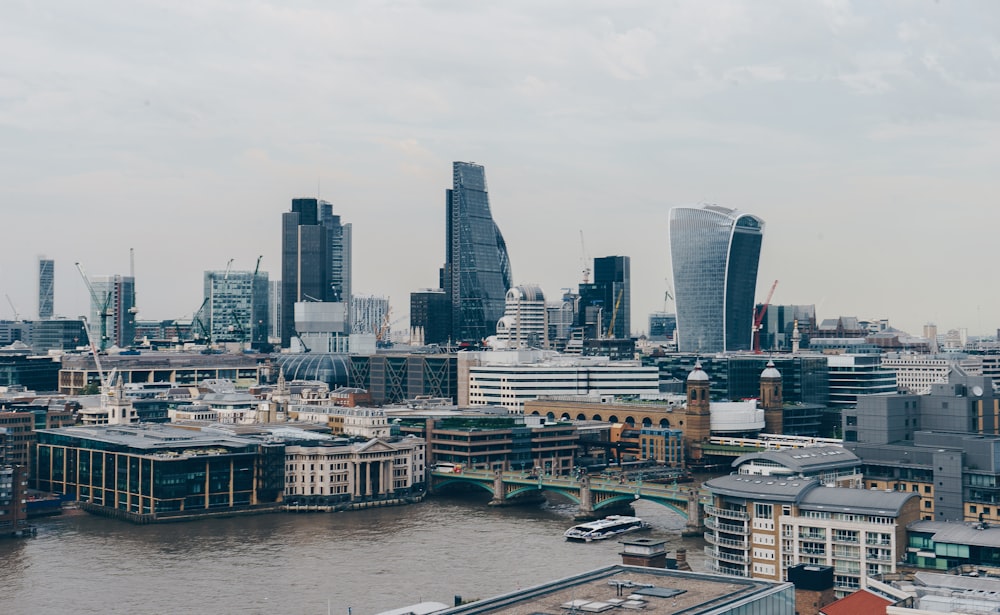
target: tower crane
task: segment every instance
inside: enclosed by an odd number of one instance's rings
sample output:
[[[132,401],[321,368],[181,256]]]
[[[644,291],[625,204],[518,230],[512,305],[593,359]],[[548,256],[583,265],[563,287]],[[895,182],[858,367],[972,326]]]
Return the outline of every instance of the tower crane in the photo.
[[[110,308],[110,304],[112,297],[112,292],[107,292],[103,300],[100,299],[84,269],[80,262],[76,262],[75,265],[87,287],[92,299],[93,304],[97,309],[101,321],[100,326],[99,350],[102,352],[106,349],[106,345],[108,340],[107,327],[108,318],[113,316],[113,312]],[[88,336],[93,344],[92,335],[88,329]]]
[[[606,339],[610,339],[614,338],[614,328],[618,311],[620,307],[624,292],[624,288],[620,288],[613,310],[611,319],[607,331]]]
[[[20,320],[18,311],[9,294],[5,294],[7,301],[11,308],[13,312],[15,322]]]
[[[753,322],[753,352],[756,354],[761,354],[760,343],[760,333],[762,322],[772,298],[775,289],[779,280],[775,280],[771,287],[766,299],[760,308]]]
[[[254,342],[258,340],[266,341],[266,335],[262,334],[263,322],[259,323],[259,327],[254,327],[254,319],[257,315],[255,312],[256,288],[256,283],[263,255],[259,255],[257,259],[255,267],[250,284],[250,307],[248,316],[249,320],[249,326],[246,330],[250,337],[249,341],[244,338],[243,342],[249,342],[248,346],[253,347]]]

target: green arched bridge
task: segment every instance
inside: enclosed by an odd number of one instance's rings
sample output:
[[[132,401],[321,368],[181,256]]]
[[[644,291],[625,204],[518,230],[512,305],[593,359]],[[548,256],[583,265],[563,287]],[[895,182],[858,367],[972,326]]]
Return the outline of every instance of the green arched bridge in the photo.
[[[671,509],[687,519],[687,532],[701,532],[703,518],[698,489],[694,488],[637,481],[625,481],[609,478],[585,476],[581,477],[533,475],[529,473],[513,471],[463,469],[459,472],[448,470],[431,470],[430,488],[433,492],[452,484],[462,484],[478,486],[493,495],[490,504],[499,506],[515,503],[519,498],[544,491],[559,493],[579,505],[579,517],[598,517],[603,509],[610,511],[627,505],[638,499],[655,502]]]

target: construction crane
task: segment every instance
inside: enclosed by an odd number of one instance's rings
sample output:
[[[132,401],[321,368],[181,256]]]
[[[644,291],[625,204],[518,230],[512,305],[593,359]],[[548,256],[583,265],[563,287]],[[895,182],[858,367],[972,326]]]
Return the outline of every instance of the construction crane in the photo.
[[[106,381],[99,357],[99,353],[95,347],[93,339],[90,333],[89,324],[85,317],[80,317],[84,325],[84,330],[88,337],[88,343],[94,358],[100,381],[102,395],[110,385],[110,382]],[[79,263],[76,264],[79,268]]]
[[[753,352],[756,354],[761,354],[760,343],[760,331],[762,326],[762,322],[772,298],[775,289],[779,280],[775,280],[772,285],[766,299],[760,308],[753,322]]]
[[[624,288],[620,288],[613,310],[611,320],[610,320],[607,332],[607,339],[611,339],[614,338],[614,328],[618,311],[620,307],[624,292]]]
[[[583,279],[583,284],[588,284],[591,271],[589,265],[587,253],[585,246],[584,235],[583,230],[580,230],[581,254],[581,263]]]
[[[207,339],[210,345],[212,341],[212,337],[210,332],[206,327],[202,318],[206,306],[209,301],[209,297],[206,297],[200,307],[194,314],[192,320],[192,330],[194,327],[195,322],[201,330],[203,336]],[[198,338],[198,332],[192,331],[196,341]]]
[[[113,316],[113,312],[110,308],[110,304],[112,297],[112,293],[108,291],[102,301],[99,297],[84,269],[80,262],[76,262],[75,265],[86,285],[91,296],[93,304],[97,309],[101,321],[100,326],[99,350],[102,352],[106,350],[106,346],[108,339],[107,323],[109,318]],[[93,344],[92,334],[88,331],[88,336]]]
[[[18,311],[9,294],[5,294],[7,301],[11,308],[13,312],[15,322],[20,320]]]
[[[250,284],[251,288],[250,293],[251,298],[250,303],[250,308],[248,312],[249,326],[247,330],[251,339],[246,340],[244,335],[244,342],[249,341],[248,346],[252,348],[255,341],[259,340],[266,341],[266,337],[260,329],[254,327],[256,288],[256,283],[263,255],[259,255],[257,259],[255,267]],[[263,328],[263,322],[260,322],[260,328]]]

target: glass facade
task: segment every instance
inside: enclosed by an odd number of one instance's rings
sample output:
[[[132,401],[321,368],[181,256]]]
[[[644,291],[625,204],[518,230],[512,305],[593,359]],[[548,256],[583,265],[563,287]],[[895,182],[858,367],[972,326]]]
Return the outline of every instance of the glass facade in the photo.
[[[701,208],[676,207],[670,211],[669,229],[676,304],[678,350],[686,352],[713,352],[751,350],[754,296],[764,224],[759,218],[722,207],[709,205]]]
[[[477,343],[496,332],[496,323],[504,313],[506,292],[512,285],[510,264],[505,242],[499,229],[493,220],[490,209],[484,167],[473,163],[455,162],[453,166],[453,188],[447,191],[446,261],[442,276],[445,291],[451,303],[451,336],[454,341]]]
[[[206,271],[204,275],[204,297],[206,302],[208,326],[213,342],[251,342],[253,346],[258,348],[267,342],[268,310],[268,274],[264,272],[234,271]]]
[[[39,259],[38,314],[41,320],[52,318],[53,314],[54,296],[54,261],[49,259]]]

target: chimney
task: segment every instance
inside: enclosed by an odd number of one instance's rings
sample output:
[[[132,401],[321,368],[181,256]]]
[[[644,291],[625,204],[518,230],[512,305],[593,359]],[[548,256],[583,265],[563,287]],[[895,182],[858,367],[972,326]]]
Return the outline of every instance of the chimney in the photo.
[[[626,565],[656,568],[667,568],[665,541],[646,538],[639,538],[630,540],[624,540],[619,543],[623,545],[623,550],[620,554],[622,558],[622,564]]]

